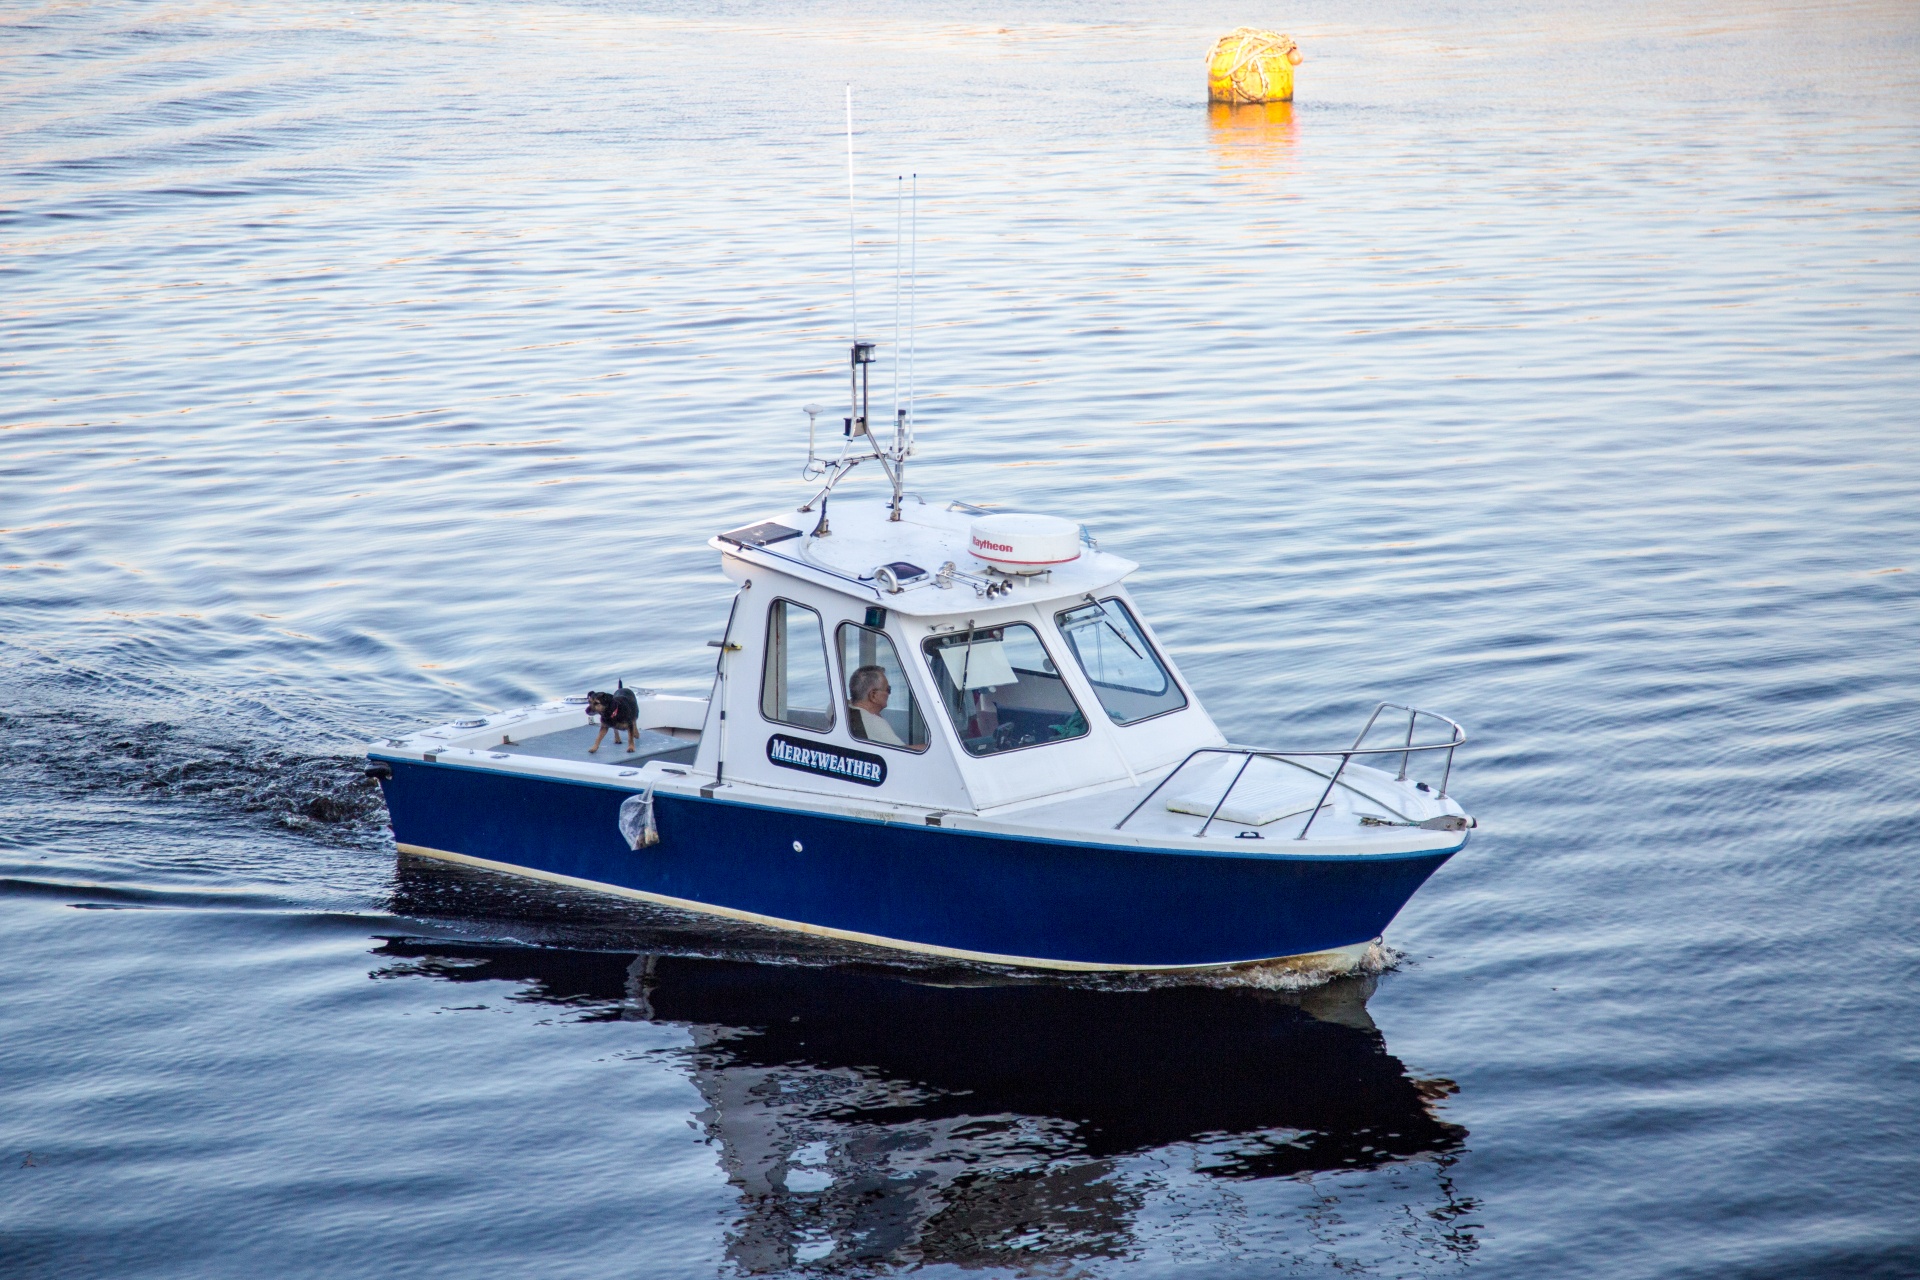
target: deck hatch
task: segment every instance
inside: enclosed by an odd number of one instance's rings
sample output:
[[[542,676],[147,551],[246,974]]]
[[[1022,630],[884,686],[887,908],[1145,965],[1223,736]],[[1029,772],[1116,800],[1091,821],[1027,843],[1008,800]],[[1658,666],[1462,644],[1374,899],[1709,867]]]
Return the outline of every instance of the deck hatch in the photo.
[[[720,534],[720,540],[742,547],[761,547],[801,536],[801,531],[781,523],[769,521]]]

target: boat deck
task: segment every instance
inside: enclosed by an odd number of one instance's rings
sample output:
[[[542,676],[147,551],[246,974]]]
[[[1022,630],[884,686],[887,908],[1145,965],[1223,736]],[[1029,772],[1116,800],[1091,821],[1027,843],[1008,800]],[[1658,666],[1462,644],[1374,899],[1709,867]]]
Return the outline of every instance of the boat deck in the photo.
[[[1290,841],[1298,837],[1325,793],[1325,802],[1311,824],[1311,840],[1393,839],[1406,825],[1459,810],[1457,806],[1365,765],[1350,765],[1328,795],[1329,774],[1317,764],[1259,759],[1235,784],[1238,760],[1225,758],[1190,769],[1149,798],[1156,781],[1003,811],[1002,818],[1024,826],[1080,835],[1111,832],[1124,820],[1126,833],[1139,836],[1198,836],[1204,824],[1209,838]],[[1207,821],[1229,783],[1235,783],[1232,797]]]
[[[598,723],[590,722],[485,748],[492,753],[534,757],[604,765],[635,764],[653,761],[682,764],[692,762],[698,747],[697,736],[690,739],[648,729],[640,730],[636,751],[629,753],[624,745],[616,746],[610,731],[596,754],[589,752],[599,731]]]
[[[1359,761],[1336,765],[1337,752],[1245,756],[1247,748],[1225,747],[1198,752],[1162,786],[1165,772],[1155,771],[1128,782],[976,813],[928,807],[892,797],[817,794],[802,788],[728,776],[728,798],[768,805],[969,829],[1005,831],[1031,838],[1215,848],[1232,844],[1250,852],[1278,853],[1391,851],[1432,844],[1438,833],[1462,828],[1417,828],[1448,815],[1465,817],[1457,802],[1426,785]],[[514,770],[582,780],[646,778],[644,784],[680,793],[712,784],[687,772],[697,758],[705,700],[649,692],[641,701],[642,729],[634,752],[606,737],[597,753],[589,751],[600,729],[575,703],[553,702],[438,728],[385,744],[444,764],[512,761]],[[1397,765],[1402,751],[1387,749],[1386,763]]]

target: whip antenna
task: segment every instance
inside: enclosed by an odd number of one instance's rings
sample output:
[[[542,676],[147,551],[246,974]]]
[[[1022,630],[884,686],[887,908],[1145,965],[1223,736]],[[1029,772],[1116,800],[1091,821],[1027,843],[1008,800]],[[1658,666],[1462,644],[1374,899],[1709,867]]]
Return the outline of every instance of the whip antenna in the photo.
[[[908,384],[906,430],[906,450],[911,453],[915,420],[915,407],[914,358],[916,341],[917,299],[917,173],[912,176],[911,192],[909,296],[908,349]]]
[[[904,446],[904,424],[900,399],[901,382],[900,371],[900,339],[902,290],[902,246],[904,177],[896,177],[896,258],[894,336],[892,365],[893,383],[894,448],[897,454]]]
[[[845,88],[846,134],[849,210],[849,260],[851,303],[854,340],[859,338],[857,282],[853,121],[851,101],[851,84]]]
[[[820,502],[822,516],[811,537],[829,537],[825,503],[836,483],[862,461],[876,460],[892,484],[889,521],[900,521],[904,496],[904,464],[911,451],[910,408],[901,408],[899,367],[902,269],[902,222],[904,215],[905,177],[900,176],[896,188],[894,362],[893,376],[894,432],[891,447],[882,447],[871,430],[868,412],[870,371],[877,343],[860,339],[858,316],[856,187],[851,84],[845,88],[849,237],[849,274],[853,335],[850,353],[850,413],[844,420],[844,442],[840,457],[829,464],[814,453],[813,425],[821,405],[805,406],[809,419],[809,454],[803,474],[808,480],[826,478],[822,488],[798,510],[805,512]],[[867,453],[852,453],[857,441],[864,443]],[[909,405],[912,394],[909,368]]]

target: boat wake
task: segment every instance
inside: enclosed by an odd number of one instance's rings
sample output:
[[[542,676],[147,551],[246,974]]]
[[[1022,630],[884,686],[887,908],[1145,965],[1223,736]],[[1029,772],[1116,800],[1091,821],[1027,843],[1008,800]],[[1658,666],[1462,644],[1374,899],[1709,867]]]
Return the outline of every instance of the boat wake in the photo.
[[[1210,972],[1199,979],[1206,985],[1228,988],[1238,987],[1274,991],[1301,991],[1319,988],[1339,978],[1352,977],[1375,977],[1397,969],[1406,957],[1406,953],[1378,939],[1369,945],[1364,955],[1352,969],[1343,974],[1336,974],[1324,969],[1304,969],[1288,961],[1273,961]]]
[[[377,847],[388,838],[385,806],[377,785],[364,775],[364,761],[352,752],[306,751],[263,743],[245,727],[136,717],[104,722],[97,714],[46,709],[0,713],[0,779],[20,796],[38,792],[69,798],[142,800],[181,805],[212,817],[239,817],[264,827],[298,833],[336,844]]]

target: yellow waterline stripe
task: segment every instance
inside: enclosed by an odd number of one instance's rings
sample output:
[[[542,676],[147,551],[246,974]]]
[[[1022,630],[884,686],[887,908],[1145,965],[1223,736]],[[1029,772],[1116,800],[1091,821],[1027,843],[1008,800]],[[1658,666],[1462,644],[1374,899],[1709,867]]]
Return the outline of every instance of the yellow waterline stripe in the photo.
[[[785,930],[897,950],[981,963],[1080,972],[1171,972],[1222,969],[1279,960],[1301,960],[1306,956],[1287,956],[1193,965],[1132,965],[1036,959],[907,942],[876,935],[821,926],[578,878],[433,848],[395,842],[398,851],[629,898],[701,914],[719,916]]]

